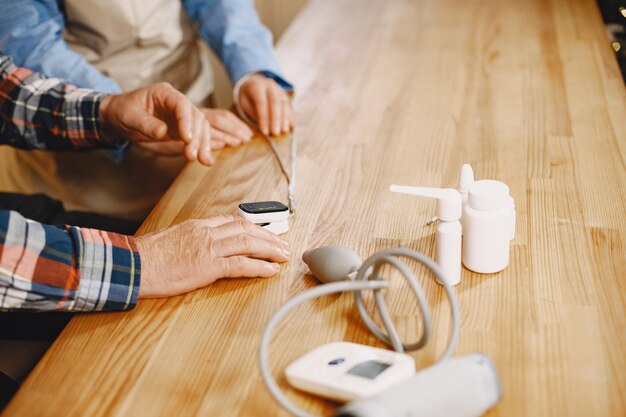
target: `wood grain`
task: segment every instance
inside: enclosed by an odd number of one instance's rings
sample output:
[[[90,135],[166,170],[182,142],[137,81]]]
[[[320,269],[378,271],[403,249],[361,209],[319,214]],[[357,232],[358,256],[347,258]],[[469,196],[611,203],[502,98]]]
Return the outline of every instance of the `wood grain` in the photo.
[[[256,356],[260,335],[270,315],[288,298],[316,284],[299,257],[305,249],[328,244],[348,245],[365,257],[385,247],[403,245],[434,256],[433,229],[423,224],[435,212],[433,201],[389,194],[389,183],[454,187],[461,163],[471,162],[478,178],[496,178],[509,184],[517,205],[518,223],[509,267],[499,274],[481,275],[464,270],[458,290],[463,321],[458,355],[481,350],[492,357],[501,375],[504,398],[489,416],[626,416],[626,92],[594,0],[465,1],[455,0],[312,0],[283,37],[277,49],[287,74],[296,84],[299,141],[297,198],[299,209],[287,236],[293,256],[277,278],[222,281],[200,291],[167,300],[141,302],[133,312],[85,315],[75,318],[39,364],[5,412],[5,416],[152,416],[187,415],[210,416],[285,416],[268,395],[260,378]],[[266,144],[259,138],[243,148],[223,151],[215,168],[187,167],[143,226],[144,233],[192,218],[232,212],[237,202],[264,199],[285,199],[286,186]],[[346,340],[381,346],[358,321],[350,295],[324,298],[298,308],[281,326],[272,346],[272,364],[284,388],[283,366],[313,347],[329,341]],[[433,309],[435,332],[429,346],[414,355],[419,368],[432,362],[446,343],[449,310],[442,290],[424,273],[422,281]],[[391,273],[392,288],[386,295],[403,337],[414,340],[419,333],[414,302],[399,280]],[[333,405],[289,390],[292,399],[310,410],[330,415]],[[281,138],[278,146],[287,155],[290,138]]]

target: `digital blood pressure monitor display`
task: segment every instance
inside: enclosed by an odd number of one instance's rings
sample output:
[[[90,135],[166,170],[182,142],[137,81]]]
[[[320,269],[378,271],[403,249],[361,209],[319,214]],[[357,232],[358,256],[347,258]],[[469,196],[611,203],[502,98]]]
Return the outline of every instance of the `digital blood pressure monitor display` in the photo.
[[[370,379],[374,379],[375,378],[391,366],[390,364],[384,363],[374,360],[370,360],[359,364],[347,371],[348,374],[362,377]]]
[[[339,342],[321,346],[298,359],[288,366],[285,372],[289,383],[296,388],[326,398],[343,402],[374,395],[393,385],[412,377],[415,373],[415,364],[412,357],[403,353],[346,342]]]

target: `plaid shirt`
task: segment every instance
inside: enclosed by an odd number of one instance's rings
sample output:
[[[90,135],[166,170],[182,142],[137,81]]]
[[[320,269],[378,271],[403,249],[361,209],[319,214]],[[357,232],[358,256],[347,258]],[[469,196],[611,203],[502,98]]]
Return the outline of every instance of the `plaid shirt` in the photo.
[[[138,297],[140,281],[140,260],[133,237],[108,232],[69,226],[49,226],[26,219],[16,212],[0,210],[0,310],[61,310],[70,311],[125,310],[134,307]],[[78,150],[104,146],[116,146],[117,142],[106,142],[99,132],[99,105],[103,95],[92,91],[68,86],[57,79],[49,79],[25,69],[13,66],[10,58],[0,55],[0,143],[27,149],[55,150]]]

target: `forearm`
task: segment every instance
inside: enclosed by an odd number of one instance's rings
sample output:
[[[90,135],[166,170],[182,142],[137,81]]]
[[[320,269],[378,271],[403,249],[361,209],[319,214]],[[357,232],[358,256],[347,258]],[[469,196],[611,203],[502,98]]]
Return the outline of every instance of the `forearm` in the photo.
[[[247,74],[260,72],[272,77],[284,88],[288,90],[293,87],[285,79],[274,53],[271,33],[263,26],[259,20],[251,0],[183,0],[185,9],[191,18],[198,23],[200,34],[203,38],[219,56],[226,68],[233,84]]]
[[[86,61],[84,57],[70,49],[62,35],[65,28],[65,19],[59,7],[64,2],[55,0],[21,0],[17,2],[6,0],[0,0],[0,5],[3,11],[0,15],[0,50],[4,54],[11,56],[17,65],[54,77],[63,79],[73,85],[83,88],[89,88],[108,93],[119,93],[120,89],[116,82],[102,73]]]
[[[91,149],[97,147],[110,147],[120,145],[120,140],[108,140],[100,134],[100,105],[105,95],[94,91],[74,88],[57,79],[47,78],[28,69],[15,67],[9,58],[0,56],[0,133],[0,144],[6,144],[26,149],[35,149],[55,151]]]
[[[139,293],[141,265],[134,238],[103,231],[66,226],[65,228],[40,224],[26,219],[14,212],[0,211],[0,310],[69,311],[77,312],[92,311],[127,310],[135,306]]]

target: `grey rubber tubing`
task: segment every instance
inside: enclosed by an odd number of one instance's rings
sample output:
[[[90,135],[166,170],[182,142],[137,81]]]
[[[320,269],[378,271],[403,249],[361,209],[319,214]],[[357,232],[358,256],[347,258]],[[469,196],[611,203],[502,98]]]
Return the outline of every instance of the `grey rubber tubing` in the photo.
[[[359,269],[355,281],[339,282],[322,285],[306,291],[292,298],[279,308],[270,319],[262,335],[259,351],[259,361],[262,378],[268,390],[275,400],[285,409],[296,417],[319,417],[303,410],[291,403],[281,390],[271,373],[269,363],[269,347],[274,329],[291,310],[305,302],[326,295],[345,292],[354,292],[359,313],[365,324],[376,336],[399,352],[419,349],[427,342],[430,329],[430,313],[420,285],[410,269],[396,257],[401,256],[416,260],[432,271],[435,276],[444,287],[451,306],[452,326],[448,343],[444,352],[436,362],[452,357],[458,341],[460,326],[459,310],[455,292],[441,269],[433,260],[422,254],[406,248],[392,248],[378,253],[367,259]],[[383,299],[379,293],[381,289],[388,288],[388,281],[380,279],[379,272],[385,264],[390,264],[396,268],[408,282],[418,301],[422,314],[424,325],[424,332],[421,339],[417,343],[405,345],[399,339]],[[377,306],[387,332],[386,334],[375,324],[364,307],[361,294],[362,290],[374,290]],[[367,271],[373,266],[373,272],[368,276]],[[427,316],[423,311],[428,311]]]

